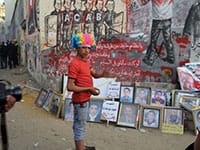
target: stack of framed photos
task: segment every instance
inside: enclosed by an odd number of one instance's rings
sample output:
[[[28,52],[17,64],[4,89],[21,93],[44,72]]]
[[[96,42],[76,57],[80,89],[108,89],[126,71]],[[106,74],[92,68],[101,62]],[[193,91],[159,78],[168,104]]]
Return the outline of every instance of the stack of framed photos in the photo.
[[[45,111],[49,112],[53,115],[57,117],[59,117],[62,105],[62,94],[57,94],[59,93],[54,92],[50,89],[48,90],[41,88],[39,93],[35,101],[36,106],[43,108]]]
[[[160,84],[160,86],[156,85],[148,86],[140,84],[141,85],[133,84],[126,85],[115,81],[115,78],[104,78],[100,79],[94,79],[94,86],[100,89],[101,93],[97,96],[92,96],[88,104],[88,108],[87,121],[91,123],[103,123],[106,121],[107,123],[111,122],[119,126],[133,128],[137,129],[144,128],[147,130],[155,129],[159,130],[164,133],[177,134],[183,134],[184,132],[185,122],[192,121],[192,128],[194,129],[198,126],[197,117],[198,112],[200,112],[200,101],[199,94],[192,91],[175,89],[171,89],[171,90]],[[62,92],[61,94],[57,93],[52,90],[41,89],[35,102],[36,106],[43,108],[46,111],[59,118],[61,118],[65,121],[73,121],[74,116],[73,111],[72,92],[67,91],[66,87],[68,78],[67,74],[63,75]],[[188,119],[184,120],[189,116]],[[195,129],[195,134],[197,131]]]

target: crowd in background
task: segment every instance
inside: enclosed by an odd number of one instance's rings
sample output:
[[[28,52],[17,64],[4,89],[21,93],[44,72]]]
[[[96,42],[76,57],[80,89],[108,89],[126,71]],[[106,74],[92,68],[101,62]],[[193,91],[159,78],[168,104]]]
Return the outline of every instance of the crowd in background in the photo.
[[[17,41],[11,41],[7,40],[6,42],[2,42],[0,45],[0,69],[5,69],[10,68],[8,69],[16,68],[17,65],[19,65],[19,57],[18,46]]]

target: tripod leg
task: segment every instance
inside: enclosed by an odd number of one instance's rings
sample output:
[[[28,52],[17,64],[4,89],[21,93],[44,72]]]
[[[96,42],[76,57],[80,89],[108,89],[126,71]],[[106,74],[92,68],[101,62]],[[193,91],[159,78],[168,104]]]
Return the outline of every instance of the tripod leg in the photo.
[[[2,150],[8,150],[8,138],[7,134],[6,121],[6,115],[4,111],[1,113],[1,129],[2,143]]]

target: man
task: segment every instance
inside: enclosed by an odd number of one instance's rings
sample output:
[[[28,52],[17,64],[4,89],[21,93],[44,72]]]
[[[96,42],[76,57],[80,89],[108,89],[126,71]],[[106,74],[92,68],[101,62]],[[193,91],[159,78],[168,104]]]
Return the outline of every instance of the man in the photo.
[[[148,48],[145,56],[143,59],[144,63],[148,65],[152,66],[155,60],[159,55],[160,51],[159,53],[156,48],[157,46],[157,41],[159,37],[161,31],[162,31],[164,40],[162,45],[164,45],[165,46],[167,55],[163,60],[169,62],[167,63],[173,64],[175,61],[174,51],[173,44],[171,38],[171,24],[173,15],[172,12],[172,8],[174,0],[151,0],[152,4],[152,14],[153,20],[152,20],[151,39],[150,44]],[[141,5],[143,5],[147,4],[150,0],[139,0]]]
[[[67,88],[68,91],[73,91],[72,97],[72,101],[74,106],[74,120],[73,124],[74,138],[76,149],[77,150],[86,150],[90,148],[86,147],[85,148],[84,139],[84,135],[86,130],[87,112],[88,108],[88,104],[91,95],[97,95],[101,92],[97,88],[93,86],[93,82],[92,77],[96,78],[103,77],[107,74],[106,70],[101,73],[97,73],[93,67],[88,63],[88,57],[90,50],[91,46],[95,46],[95,42],[94,38],[95,37],[90,34],[77,34],[72,36],[72,48],[75,48],[77,51],[77,56],[73,59],[69,65],[68,75]],[[95,149],[95,146],[90,149]]]
[[[146,104],[147,104],[148,100],[148,98],[146,94],[145,89],[140,89],[138,93],[139,93],[135,100],[135,104],[141,104],[139,105]]]
[[[132,103],[132,98],[130,97],[131,91],[131,89],[127,87],[126,86],[123,90],[123,96],[120,98],[120,102],[123,102]]]
[[[181,124],[181,119],[178,115],[178,111],[180,110],[176,110],[172,109],[172,110],[169,109],[168,111],[169,115],[168,119],[166,121],[167,124]]]
[[[183,74],[183,80],[181,81],[182,83],[182,89],[185,90],[194,90],[195,89],[194,84],[194,80],[192,76],[188,73],[184,73],[186,74]]]
[[[153,106],[154,104],[157,105],[164,105],[165,104],[165,100],[163,99],[162,98],[162,91],[158,90],[159,91],[155,91],[155,95],[153,99],[152,98],[152,102]]]
[[[123,107],[122,111],[123,109],[123,113],[121,117],[120,116],[120,121],[124,123],[126,123],[133,124],[135,121],[133,109],[132,110],[131,106],[127,106]]]
[[[158,127],[158,123],[156,119],[156,115],[154,111],[152,110],[151,110],[147,112],[148,113],[144,115],[146,115],[143,125],[143,126],[148,127],[154,127],[154,128]]]
[[[100,113],[99,107],[97,103],[91,103],[89,108],[88,121],[100,121],[100,114],[99,111]]]

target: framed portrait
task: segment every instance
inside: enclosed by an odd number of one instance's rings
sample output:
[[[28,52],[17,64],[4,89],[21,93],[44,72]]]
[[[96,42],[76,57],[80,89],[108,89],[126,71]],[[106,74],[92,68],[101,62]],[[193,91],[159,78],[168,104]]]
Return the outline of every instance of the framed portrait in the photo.
[[[117,122],[118,113],[119,109],[119,103],[118,101],[104,100],[103,102],[101,114],[101,120],[113,122]]]
[[[46,95],[46,100],[43,106],[42,106],[44,110],[46,110],[48,112],[50,107],[50,103],[52,99],[53,93],[53,91],[52,90],[48,90],[47,97]]]
[[[87,121],[92,122],[101,122],[101,113],[103,102],[103,100],[91,99],[89,103],[87,118]]]
[[[74,117],[74,107],[72,101],[72,99],[68,98],[69,99],[65,99],[64,108],[65,109],[64,118],[65,121],[73,121]]]
[[[180,84],[180,86],[182,90],[191,90],[195,91],[196,90],[200,90],[198,89],[199,79],[198,80],[197,76],[195,76],[193,72],[185,66],[181,66],[183,67],[177,67],[177,71]]]
[[[57,117],[59,117],[60,112],[62,105],[62,101],[61,103],[62,99],[62,95],[57,93],[54,93],[52,99],[50,106],[50,110],[49,110],[51,114]]]
[[[187,110],[191,112],[192,112],[192,109],[194,109],[200,106],[200,98],[199,97],[187,96],[181,96],[180,99],[180,105],[186,109]]]
[[[149,104],[149,100],[151,96],[151,88],[149,87],[150,88],[146,87],[141,87],[137,86],[135,89],[135,93],[134,102],[136,104],[144,105]]]
[[[125,103],[121,103],[120,105],[120,109],[118,117],[117,125],[125,126],[130,127],[137,128],[139,115],[139,105],[137,104],[131,104]]]
[[[165,89],[152,89],[151,92],[151,98],[150,105],[155,106],[165,106],[166,104],[167,99],[166,94],[167,90]]]
[[[172,107],[164,107],[163,110],[163,116],[162,129],[161,131],[165,133],[180,134],[182,135],[184,131],[183,110],[182,108]]]
[[[192,114],[193,118],[194,126],[195,135],[199,134],[199,130],[197,129],[200,129],[200,107],[196,108],[192,110]]]
[[[120,91],[120,102],[127,103],[133,103],[134,89],[134,87],[132,86],[121,86]]]
[[[38,96],[37,97],[35,102],[36,106],[41,107],[42,107],[46,100],[48,92],[46,89],[42,88],[41,89]]]
[[[172,90],[172,106],[179,107],[180,107],[180,97],[183,96],[194,96],[194,95],[191,91],[187,90],[181,90],[176,89]]]
[[[140,129],[141,127],[148,128],[159,129],[161,126],[161,121],[162,111],[162,107],[154,106],[146,105],[142,105],[141,111],[142,110],[140,118]]]

